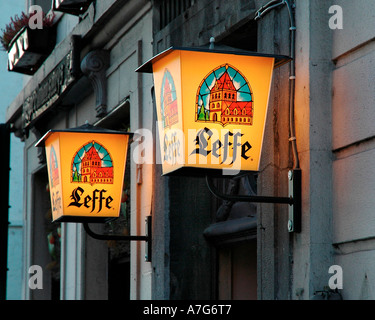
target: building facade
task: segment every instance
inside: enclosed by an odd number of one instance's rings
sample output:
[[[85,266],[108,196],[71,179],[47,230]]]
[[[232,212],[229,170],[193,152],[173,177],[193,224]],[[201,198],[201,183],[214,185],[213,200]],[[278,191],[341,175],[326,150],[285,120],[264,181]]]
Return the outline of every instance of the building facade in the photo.
[[[6,283],[6,295],[7,299],[18,300],[22,297],[23,265],[22,253],[23,249],[23,158],[23,143],[12,134],[11,139],[10,159],[11,165],[9,188],[10,195],[9,200],[9,218],[7,263],[8,267]],[[6,108],[17,95],[24,82],[24,78],[22,74],[9,74],[6,67],[8,58],[6,51],[1,51],[0,56],[1,70],[0,74],[1,118],[1,123],[6,123]],[[0,17],[0,24],[2,28],[9,23],[9,18],[19,13],[25,9],[25,4],[24,0],[2,3]]]
[[[96,0],[78,15],[55,11],[56,46],[7,109],[7,122],[12,125],[14,133],[24,144],[25,166],[24,225],[24,262],[23,299],[172,299],[309,299],[322,297],[322,291],[331,298],[356,299],[374,299],[375,287],[372,257],[375,251],[372,214],[374,185],[371,172],[374,165],[371,156],[374,150],[372,58],[374,33],[371,0],[364,0],[359,4],[346,0],[300,0],[292,1],[240,0],[232,1]],[[134,72],[138,67],[170,46],[196,47],[209,45],[212,36],[217,46],[228,46],[243,50],[291,56],[293,61],[274,70],[260,170],[231,178],[221,177],[212,180],[216,188],[226,194],[288,196],[288,171],[294,167],[302,172],[302,219],[300,232],[288,232],[289,208],[284,204],[223,201],[211,195],[204,176],[162,176],[154,91],[152,75]],[[91,226],[98,233],[142,235],[145,231],[145,217],[152,215],[152,261],[145,261],[146,242],[103,241],[91,238],[79,223],[51,223],[47,171],[44,151],[34,145],[49,129],[73,128],[87,123],[100,127],[135,132],[144,137],[132,143],[125,174],[121,218],[114,222]],[[196,120],[253,124],[253,108],[250,87],[247,100],[239,100],[240,90],[224,76],[210,93],[210,106],[196,105]],[[164,127],[170,126],[175,121],[174,88],[168,78],[164,90]],[[72,179],[93,179],[93,171],[111,176],[107,169],[101,168],[93,150],[81,176],[72,174]],[[29,266],[40,265],[43,271],[43,289],[31,289],[28,282]],[[41,5],[46,12],[51,10],[52,2],[34,0],[26,5]]]

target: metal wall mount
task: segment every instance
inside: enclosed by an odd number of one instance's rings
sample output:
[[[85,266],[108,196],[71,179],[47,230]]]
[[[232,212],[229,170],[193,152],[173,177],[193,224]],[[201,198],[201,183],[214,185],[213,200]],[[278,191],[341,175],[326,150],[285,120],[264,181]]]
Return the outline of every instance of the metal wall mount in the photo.
[[[91,230],[87,222],[82,223],[87,234],[93,238],[99,240],[103,240],[126,241],[146,241],[145,258],[145,262],[151,262],[152,252],[152,216],[147,216],[145,219],[145,236],[135,236],[115,235],[99,234],[95,233],[92,229]]]
[[[301,193],[301,169],[295,169],[288,172],[289,188],[289,197],[293,199],[293,204],[289,206],[289,210],[288,229],[289,232],[297,232],[297,233],[301,232],[301,206],[302,202]]]
[[[238,202],[268,203],[289,204],[288,231],[297,233],[301,232],[301,169],[293,169],[288,172],[289,190],[289,197],[258,196],[238,195],[229,195],[223,194],[218,191],[214,185],[211,177],[206,176],[207,185],[212,194],[218,198],[229,201]]]

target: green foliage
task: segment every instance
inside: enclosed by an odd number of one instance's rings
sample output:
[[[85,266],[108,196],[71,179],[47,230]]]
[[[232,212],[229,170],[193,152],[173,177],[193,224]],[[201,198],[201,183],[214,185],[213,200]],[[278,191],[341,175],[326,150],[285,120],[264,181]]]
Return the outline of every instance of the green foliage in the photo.
[[[73,177],[73,182],[79,182],[81,181],[81,177],[76,170],[74,170]]]
[[[199,112],[198,116],[198,120],[200,120],[204,121],[209,120],[209,114],[208,110],[206,113],[204,106],[205,105],[202,105]]]

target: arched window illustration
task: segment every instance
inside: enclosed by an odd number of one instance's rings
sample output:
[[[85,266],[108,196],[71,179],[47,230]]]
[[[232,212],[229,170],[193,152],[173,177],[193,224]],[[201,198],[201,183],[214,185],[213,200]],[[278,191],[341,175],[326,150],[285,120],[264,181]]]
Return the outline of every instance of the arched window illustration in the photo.
[[[108,183],[113,183],[113,164],[112,159],[110,155],[104,146],[95,141],[91,141],[86,144],[79,149],[74,156],[72,160],[71,171],[71,182],[78,182],[89,183],[94,184],[97,180],[95,179],[98,175],[101,176],[106,172],[111,179]]]
[[[50,183],[52,188],[60,184],[59,169],[59,165],[57,159],[55,150],[53,146],[51,147],[50,156],[50,179]]]
[[[220,123],[224,126],[233,122],[232,118],[221,117],[225,114],[230,115],[229,108],[232,110],[237,110],[235,115],[241,115],[245,116],[241,124],[250,125],[254,122],[252,121],[253,115],[250,111],[253,110],[253,93],[249,84],[246,78],[238,69],[231,65],[227,64],[223,64],[212,70],[201,82],[197,90],[195,112],[195,121],[214,122]],[[214,100],[219,102],[216,105],[209,100],[215,97],[219,97]],[[210,114],[211,112],[220,113],[215,116]],[[208,109],[201,109],[205,106],[208,106]],[[220,109],[225,105],[226,109]],[[206,111],[203,114],[202,110]]]
[[[161,108],[160,113],[161,111],[163,127],[166,128],[171,126],[174,124],[178,123],[178,116],[177,95],[174,80],[169,70],[165,69],[162,82],[161,93],[160,97],[161,101]]]

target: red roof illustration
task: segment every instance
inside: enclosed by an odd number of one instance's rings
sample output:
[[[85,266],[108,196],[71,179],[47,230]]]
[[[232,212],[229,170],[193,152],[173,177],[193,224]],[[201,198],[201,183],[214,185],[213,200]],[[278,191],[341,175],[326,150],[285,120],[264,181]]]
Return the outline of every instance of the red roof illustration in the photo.
[[[98,154],[98,153],[94,147],[93,145],[86,153],[83,159],[83,161],[88,160],[99,160],[99,161],[101,160]]]
[[[164,88],[164,96],[168,96],[171,92],[171,88],[168,78],[166,78]]]
[[[227,71],[225,71],[222,76],[218,79],[215,85],[211,91],[222,90],[231,90],[236,91],[236,89]]]
[[[82,182],[86,183],[92,183],[90,184],[98,183],[113,184],[113,167],[102,167],[102,162],[100,157],[97,151],[94,146],[91,146],[89,150],[86,153],[82,160]]]
[[[233,112],[235,108],[239,114],[243,114],[242,113],[245,108],[246,112],[245,115],[252,115],[252,102],[248,102],[236,101],[238,102],[234,102],[230,103],[229,108],[230,111]]]
[[[164,86],[163,99],[164,97],[164,115],[165,119],[164,123],[164,127],[169,127],[174,124],[178,122],[178,111],[177,100],[173,100],[171,86],[169,82],[168,78],[166,78]]]

